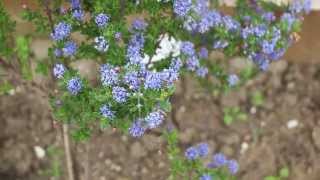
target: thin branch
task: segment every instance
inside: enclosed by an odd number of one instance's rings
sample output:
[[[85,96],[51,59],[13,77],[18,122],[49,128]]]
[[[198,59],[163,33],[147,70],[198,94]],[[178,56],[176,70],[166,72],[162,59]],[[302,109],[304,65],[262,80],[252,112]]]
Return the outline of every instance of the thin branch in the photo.
[[[52,0],[44,0],[41,2],[43,2],[42,4],[44,7],[45,12],[48,18],[49,23],[52,33],[54,30],[54,25],[52,15],[52,10],[50,8],[50,1]]]
[[[67,165],[68,176],[69,178],[67,179],[71,180],[75,180],[74,175],[73,169],[73,165],[71,153],[70,147],[69,136],[69,129],[68,124],[63,124],[63,131],[64,147],[65,153]]]
[[[85,180],[89,180],[91,179],[90,174],[90,141],[89,141],[87,142],[86,143],[86,154],[85,165],[84,170],[85,168]]]

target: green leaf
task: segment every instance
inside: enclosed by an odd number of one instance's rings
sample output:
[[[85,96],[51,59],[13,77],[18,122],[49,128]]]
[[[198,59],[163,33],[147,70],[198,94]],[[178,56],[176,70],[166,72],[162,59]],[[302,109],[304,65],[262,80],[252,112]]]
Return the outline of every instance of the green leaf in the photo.
[[[279,180],[279,178],[274,176],[268,176],[263,179],[265,180]]]
[[[288,178],[289,176],[289,169],[286,167],[281,169],[279,174],[280,176],[280,177],[284,178]]]
[[[227,114],[228,115],[224,115],[224,122],[226,125],[230,125],[234,120],[234,119],[231,115]]]

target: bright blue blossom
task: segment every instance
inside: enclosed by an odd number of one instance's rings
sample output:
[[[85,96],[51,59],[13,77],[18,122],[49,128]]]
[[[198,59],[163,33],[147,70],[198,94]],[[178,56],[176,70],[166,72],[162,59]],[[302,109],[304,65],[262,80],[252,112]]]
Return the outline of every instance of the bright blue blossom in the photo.
[[[198,53],[200,58],[207,59],[208,57],[208,53],[209,55],[208,49],[204,47],[200,48],[200,49]]]
[[[113,87],[112,91],[112,95],[114,100],[119,103],[123,103],[126,102],[129,95],[129,94],[126,89],[122,87],[116,86],[117,87]]]
[[[212,161],[209,165],[210,168],[218,168],[226,165],[228,161],[224,154],[220,153],[216,153],[218,154],[214,154],[212,160]]]
[[[289,13],[284,13],[281,17],[281,21],[287,24],[288,30],[291,30],[293,24],[296,20],[296,17],[293,15]]]
[[[106,52],[108,50],[109,46],[108,42],[107,41],[103,36],[98,36],[100,37],[97,37],[94,39],[95,45],[94,44],[95,49],[96,49],[101,52]]]
[[[57,79],[61,79],[63,76],[66,70],[65,66],[62,64],[55,64],[53,70],[53,74]]]
[[[308,13],[312,10],[311,9],[312,1],[310,0],[294,0],[291,4],[289,8],[292,13],[298,14],[303,12]]]
[[[179,71],[169,68],[170,69],[164,69],[162,73],[161,71],[162,77],[162,79],[166,82],[168,86],[172,86],[174,83],[174,82],[178,80],[179,76]]]
[[[269,22],[269,23],[274,21],[276,18],[273,12],[265,12],[267,13],[263,13],[262,16],[265,21]]]
[[[108,64],[105,64],[100,67],[100,69],[101,81],[104,86],[110,86],[115,85],[117,84],[119,80],[118,73],[112,66]]]
[[[225,27],[228,31],[237,31],[240,27],[240,23],[232,18],[231,16],[227,15],[225,16],[223,16],[222,19],[223,23]]]
[[[131,124],[131,126],[128,130],[130,135],[133,137],[140,137],[145,134],[146,129],[144,125],[142,120],[140,119],[139,119],[135,121]]]
[[[115,116],[113,111],[111,110],[109,105],[104,104],[104,106],[103,104],[100,108],[100,112],[103,117],[106,118],[110,119],[110,120],[114,118]]]
[[[63,55],[66,56],[71,56],[75,54],[77,50],[77,46],[75,42],[71,41],[67,41],[69,42],[66,42],[62,50],[63,51]]]
[[[60,49],[55,49],[54,51],[54,55],[57,57],[61,57],[63,54],[62,50]]]
[[[233,175],[234,175],[238,172],[239,168],[239,165],[237,161],[235,160],[229,160],[228,162],[227,160],[227,165],[229,172]]]
[[[199,77],[204,78],[208,73],[208,68],[206,67],[199,67],[196,71],[196,73]]]
[[[199,60],[196,56],[192,56],[192,57],[187,58],[186,62],[186,66],[188,70],[193,71],[195,71],[200,65]]]
[[[224,40],[217,40],[219,41],[215,41],[213,45],[213,48],[216,49],[221,49],[225,48],[229,45],[228,41]]]
[[[145,30],[146,26],[147,28],[147,23],[142,19],[134,19],[132,23],[132,29],[135,30],[139,30],[137,31],[141,30],[139,31]]]
[[[116,32],[114,36],[117,41],[121,40],[122,36],[122,33],[120,32]]]
[[[189,160],[194,160],[198,158],[199,156],[198,149],[195,147],[189,147],[185,152],[185,157]]]
[[[202,157],[204,157],[208,155],[209,151],[209,145],[206,143],[202,143],[197,146],[199,156]]]
[[[195,53],[194,44],[192,42],[186,41],[184,42],[182,42],[181,47],[181,52],[186,55],[191,56],[195,55]]]
[[[164,120],[164,116],[160,111],[157,111],[150,113],[145,119],[147,126],[149,129],[153,129],[156,128],[160,125],[161,125]]]
[[[138,33],[137,33],[132,36],[127,49],[127,58],[131,64],[141,64],[143,59],[142,54],[141,56],[141,51],[144,45],[144,38],[142,34]]]
[[[71,8],[73,9],[77,9],[81,8],[81,5],[80,0],[70,0],[71,4]]]
[[[175,13],[179,16],[186,16],[190,10],[192,6],[192,0],[174,0],[173,8]]]
[[[124,77],[124,82],[128,85],[130,89],[137,90],[139,89],[141,85],[141,81],[139,75],[139,73],[137,72],[127,72]]]
[[[161,88],[163,84],[163,77],[161,73],[155,72],[148,72],[146,76],[144,85],[145,89],[149,89],[156,90],[162,89]]]
[[[201,176],[200,179],[201,180],[212,180],[212,178],[210,174],[205,174]]]
[[[176,58],[172,60],[169,68],[177,72],[179,72],[181,68],[183,65],[183,64],[180,58]]]
[[[76,95],[81,91],[82,87],[82,83],[81,79],[77,77],[74,77],[68,81],[67,86],[68,91],[73,95]]]
[[[72,27],[71,26],[71,25],[64,22],[61,22],[56,25],[55,24],[54,31],[55,32],[51,33],[51,35],[52,39],[56,41],[62,40],[66,38],[70,35]]]
[[[73,9],[72,16],[72,17],[79,21],[83,21],[84,17],[84,11],[81,9],[75,9],[74,11]]]
[[[239,77],[235,74],[230,74],[228,77],[227,81],[228,81],[229,86],[233,86],[237,85],[237,84],[239,81]]]
[[[266,54],[272,54],[274,51],[276,44],[276,42],[272,41],[271,42],[267,40],[263,40],[261,44],[262,48],[262,52]]]
[[[95,22],[97,25],[97,26],[101,28],[106,26],[109,21],[110,21],[110,17],[107,15],[103,13],[98,14],[95,18]]]

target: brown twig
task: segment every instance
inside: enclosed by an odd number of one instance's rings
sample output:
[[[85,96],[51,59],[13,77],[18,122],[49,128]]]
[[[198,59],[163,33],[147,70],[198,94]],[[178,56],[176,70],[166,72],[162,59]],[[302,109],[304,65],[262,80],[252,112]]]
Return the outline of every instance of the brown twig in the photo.
[[[71,153],[70,147],[69,136],[69,129],[68,124],[63,124],[63,134],[64,144],[64,148],[66,159],[68,175],[68,179],[71,180],[75,180],[74,175],[73,169],[73,165]]]
[[[54,30],[54,25],[52,15],[52,10],[50,8],[50,1],[52,0],[44,0],[41,2],[43,2],[42,4],[44,7],[45,12],[48,18],[49,23],[52,33]]]
[[[90,141],[89,141],[87,142],[86,143],[86,154],[85,165],[84,170],[85,168],[85,180],[89,180],[91,179],[90,176]]]

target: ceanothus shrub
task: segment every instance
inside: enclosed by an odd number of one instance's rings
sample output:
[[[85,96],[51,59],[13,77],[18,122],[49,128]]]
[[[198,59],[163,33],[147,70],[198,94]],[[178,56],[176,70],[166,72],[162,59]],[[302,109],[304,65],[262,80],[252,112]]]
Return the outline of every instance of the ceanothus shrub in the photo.
[[[223,67],[210,61],[209,55],[211,51],[220,51],[228,57],[239,56],[248,58],[256,65],[257,69],[264,71],[268,69],[270,63],[281,58],[289,47],[295,42],[302,23],[304,13],[310,12],[310,0],[295,0],[289,5],[278,6],[269,2],[253,0],[237,0],[235,11],[230,15],[219,10],[218,4],[208,0],[122,0],[117,1],[95,0],[72,0],[64,7],[61,2],[53,3],[53,10],[48,15],[47,19],[36,11],[26,10],[24,18],[34,22],[41,22],[46,19],[45,23],[36,23],[37,29],[48,33],[53,43],[48,55],[52,58],[53,73],[60,91],[52,97],[51,102],[55,118],[61,122],[71,124],[73,128],[73,137],[78,140],[84,140],[90,137],[91,132],[97,129],[110,127],[118,129],[136,138],[140,137],[163,124],[171,107],[170,98],[175,91],[175,82],[187,73],[196,76],[199,80],[208,84],[212,83],[211,77],[218,79],[219,83],[211,85],[216,88],[222,90],[237,86],[243,80],[241,76],[231,72],[227,72]],[[236,161],[227,159],[222,153],[214,155],[212,163],[207,166],[201,165],[199,158],[208,154],[208,145],[202,144],[191,147],[185,151],[185,157],[179,157],[175,134],[169,131],[165,133],[169,143],[169,152],[172,162],[172,172],[174,177],[180,173],[196,170],[195,177],[204,180],[212,179],[216,177],[224,179],[236,173],[239,167]],[[99,64],[99,83],[94,85],[90,83],[75,70],[70,67],[70,63],[80,59],[89,59]],[[133,14],[142,15],[128,23],[127,17]],[[81,34],[84,40],[77,40],[74,34]]]

